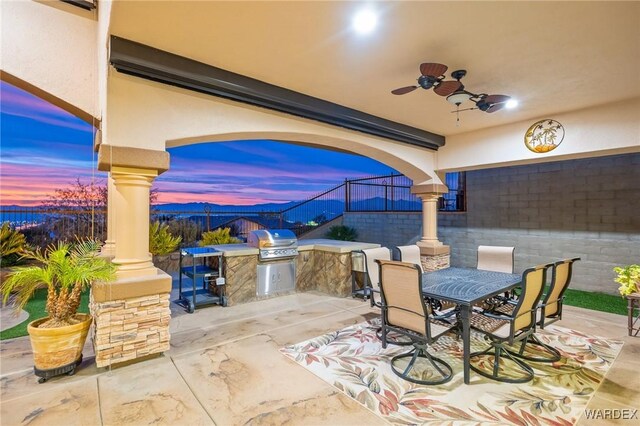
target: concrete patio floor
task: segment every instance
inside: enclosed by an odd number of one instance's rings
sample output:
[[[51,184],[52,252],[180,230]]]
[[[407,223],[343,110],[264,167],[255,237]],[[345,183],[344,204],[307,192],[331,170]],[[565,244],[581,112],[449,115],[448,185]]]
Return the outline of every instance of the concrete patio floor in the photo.
[[[88,341],[83,364],[75,376],[62,376],[40,385],[33,374],[30,345],[27,337],[0,342],[1,418],[1,425],[88,425],[159,424],[192,425],[207,424],[232,425],[249,423],[270,424],[334,424],[373,425],[385,422],[308,371],[290,362],[277,350],[282,346],[298,342],[372,318],[377,313],[361,300],[343,299],[310,293],[300,293],[227,308],[217,307],[202,308],[190,315],[175,309],[171,325],[171,350],[154,359],[110,370],[96,368],[93,362],[93,352]],[[632,409],[640,407],[640,394],[637,390],[640,376],[640,338],[627,338],[626,317],[566,306],[566,313],[561,325],[593,335],[624,340],[626,345],[587,408]],[[577,424],[604,424],[602,420],[587,421],[583,416]],[[619,424],[634,423],[620,419]]]

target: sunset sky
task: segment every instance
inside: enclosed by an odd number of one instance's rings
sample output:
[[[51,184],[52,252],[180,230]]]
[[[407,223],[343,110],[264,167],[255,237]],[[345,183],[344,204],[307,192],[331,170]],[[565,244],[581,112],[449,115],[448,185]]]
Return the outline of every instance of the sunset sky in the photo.
[[[243,141],[192,145],[170,149],[171,169],[159,177],[153,185],[159,189],[159,203],[210,202],[220,204],[250,205],[260,203],[302,200],[341,182],[346,178],[388,174],[395,171],[389,167],[364,157],[270,141]],[[92,178],[103,183],[107,174],[94,170],[96,155],[92,149],[92,131],[91,126],[62,110],[7,83],[0,82],[1,115],[0,120],[0,205],[37,205],[59,188],[69,185],[78,177],[88,184]]]

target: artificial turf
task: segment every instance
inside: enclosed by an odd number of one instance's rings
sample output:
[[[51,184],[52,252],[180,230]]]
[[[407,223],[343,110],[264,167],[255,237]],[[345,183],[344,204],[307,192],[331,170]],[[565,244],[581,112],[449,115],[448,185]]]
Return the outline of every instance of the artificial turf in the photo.
[[[23,322],[9,329],[0,332],[0,340],[9,339],[28,335],[27,327],[30,322],[43,317],[47,316],[45,311],[46,297],[47,293],[46,289],[38,289],[35,293],[31,300],[26,305],[24,309],[29,314],[29,318]],[[88,303],[89,301],[89,292],[87,291],[82,294],[81,303],[78,312],[83,313],[89,313]]]
[[[564,304],[579,307],[587,309],[605,312],[623,315],[627,315],[627,300],[620,296],[602,293],[582,291],[581,290],[567,289],[565,293],[565,297]]]

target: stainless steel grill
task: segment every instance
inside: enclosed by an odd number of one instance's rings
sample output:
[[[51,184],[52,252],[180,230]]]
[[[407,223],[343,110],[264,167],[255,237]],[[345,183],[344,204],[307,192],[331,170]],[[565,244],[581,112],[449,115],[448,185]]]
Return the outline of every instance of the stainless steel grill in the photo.
[[[257,296],[263,296],[292,291],[295,289],[296,263],[295,259],[298,254],[298,242],[294,233],[289,230],[279,230],[258,230],[250,232],[248,238],[248,246],[259,249],[259,262],[257,266],[257,275],[256,292]]]
[[[273,230],[257,230],[249,232],[248,241],[248,246],[259,249],[259,261],[271,261],[289,259],[298,256],[298,241],[295,235],[292,231],[284,229],[275,229]]]

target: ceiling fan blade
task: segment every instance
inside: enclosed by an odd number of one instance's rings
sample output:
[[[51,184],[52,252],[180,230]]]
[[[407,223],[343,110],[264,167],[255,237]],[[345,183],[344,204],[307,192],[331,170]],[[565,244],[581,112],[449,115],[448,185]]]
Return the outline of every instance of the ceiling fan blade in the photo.
[[[402,95],[411,92],[419,87],[417,86],[407,86],[405,87],[399,88],[392,91],[391,92],[392,94],[397,95]]]
[[[455,113],[460,112],[473,110],[480,109],[476,107],[471,107],[473,108],[468,108],[457,110],[451,111],[451,113]]]
[[[489,95],[483,98],[483,99],[486,103],[490,104],[494,104],[507,102],[507,101],[512,98],[510,96],[502,95]]]
[[[434,92],[441,96],[448,96],[457,91],[462,86],[462,82],[451,80],[449,81],[441,81],[437,87],[435,87]]]
[[[493,113],[500,110],[505,107],[506,103],[504,102],[500,102],[502,103],[496,103],[491,105],[486,111],[488,113]]]
[[[438,77],[442,75],[446,72],[448,68],[446,65],[435,63],[422,63],[420,66],[420,71],[422,75],[429,76]]]

